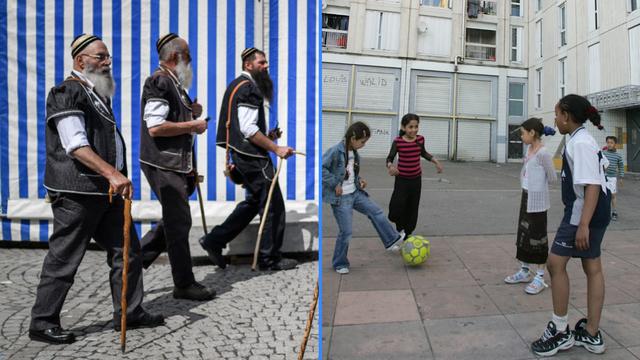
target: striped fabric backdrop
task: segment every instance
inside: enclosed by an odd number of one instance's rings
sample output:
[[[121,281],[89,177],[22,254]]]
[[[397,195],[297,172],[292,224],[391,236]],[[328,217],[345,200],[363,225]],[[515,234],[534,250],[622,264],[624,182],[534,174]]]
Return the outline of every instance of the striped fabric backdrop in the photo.
[[[139,165],[140,100],[143,81],[159,64],[154,42],[161,35],[171,31],[178,34],[189,42],[193,59],[194,81],[189,91],[192,98],[197,98],[212,121],[207,132],[197,138],[197,154],[200,173],[204,174],[203,196],[208,202],[235,201],[244,198],[244,191],[226,180],[222,173],[225,152],[215,146],[217,118],[225,88],[241,71],[239,54],[246,47],[254,46],[265,49],[277,97],[270,106],[268,118],[271,127],[278,123],[284,134],[279,142],[306,153],[306,157],[292,157],[284,163],[280,179],[280,185],[286,200],[311,201],[318,199],[319,133],[319,66],[321,53],[319,41],[319,6],[317,1],[269,0],[0,0],[0,191],[2,222],[2,240],[23,241],[46,241],[53,229],[45,214],[34,214],[27,219],[6,218],[11,214],[11,200],[24,200],[41,210],[45,192],[42,184],[45,162],[45,145],[44,136],[46,96],[50,88],[68,75],[72,66],[69,45],[74,36],[81,33],[92,33],[102,37],[113,57],[113,74],[118,86],[113,101],[113,109],[127,145],[129,173],[136,191],[134,200],[155,200]],[[138,232],[143,231],[150,225],[137,223]]]

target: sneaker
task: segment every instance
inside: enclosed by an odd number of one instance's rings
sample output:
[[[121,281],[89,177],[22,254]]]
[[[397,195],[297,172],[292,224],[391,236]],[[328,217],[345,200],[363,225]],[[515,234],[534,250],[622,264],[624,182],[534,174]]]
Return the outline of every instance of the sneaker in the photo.
[[[512,275],[507,276],[504,280],[505,283],[509,284],[524,283],[532,281],[531,276],[531,272],[527,270],[525,270],[521,268],[518,272]]]
[[[554,355],[561,350],[566,350],[574,346],[574,339],[573,334],[568,325],[567,326],[564,332],[557,331],[555,324],[550,320],[541,338],[533,342],[531,346],[532,351],[537,355],[542,356],[550,356]]]
[[[581,318],[576,324],[574,332],[575,341],[575,345],[585,347],[588,351],[597,354],[602,354],[605,350],[605,345],[600,331],[597,332],[596,336],[590,335],[586,328],[587,322],[587,318]]]
[[[344,275],[349,273],[349,268],[347,267],[344,267],[336,269],[336,272],[339,274]]]
[[[395,242],[385,249],[388,251],[395,252],[399,251],[402,245],[404,240],[406,237],[404,230],[403,230],[399,232],[399,235]]]
[[[545,283],[543,278],[539,276],[535,276],[533,280],[526,286],[525,291],[527,293],[533,295],[538,294],[548,287],[549,286]]]
[[[617,212],[613,212],[611,216],[611,220],[613,221],[617,221],[618,220],[618,216]]]

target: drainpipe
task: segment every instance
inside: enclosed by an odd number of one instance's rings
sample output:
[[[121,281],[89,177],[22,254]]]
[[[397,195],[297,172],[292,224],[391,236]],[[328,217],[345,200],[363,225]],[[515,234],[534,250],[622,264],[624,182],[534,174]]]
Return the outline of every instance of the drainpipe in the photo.
[[[453,98],[453,102],[452,125],[451,129],[452,135],[452,160],[457,161],[457,141],[458,137],[457,124],[457,106],[458,84],[458,64],[463,63],[464,61],[464,55],[466,36],[466,22],[467,0],[462,0],[462,16],[460,36],[460,46],[459,55],[456,55],[454,61],[453,88],[454,86]]]

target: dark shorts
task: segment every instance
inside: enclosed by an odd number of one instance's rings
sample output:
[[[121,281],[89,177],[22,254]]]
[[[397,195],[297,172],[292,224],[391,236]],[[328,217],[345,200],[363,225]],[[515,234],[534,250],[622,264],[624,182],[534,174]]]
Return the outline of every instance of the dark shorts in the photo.
[[[584,258],[598,258],[601,254],[601,244],[607,227],[593,227],[589,228],[589,248],[584,251],[579,251],[575,246],[575,238],[578,226],[572,225],[562,221],[558,229],[551,248],[551,253],[561,256]]]

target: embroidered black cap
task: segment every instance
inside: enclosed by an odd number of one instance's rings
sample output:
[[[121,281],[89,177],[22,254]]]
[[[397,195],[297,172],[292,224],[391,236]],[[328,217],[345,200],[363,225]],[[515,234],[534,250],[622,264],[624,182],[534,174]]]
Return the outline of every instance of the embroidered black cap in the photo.
[[[177,38],[180,37],[176,34],[174,33],[169,33],[159,38],[156,43],[157,52],[160,53],[161,49],[168,43],[172,40]]]
[[[71,54],[73,58],[74,58],[91,43],[97,40],[103,40],[99,37],[91,34],[84,34],[84,33],[75,37],[71,44]]]

